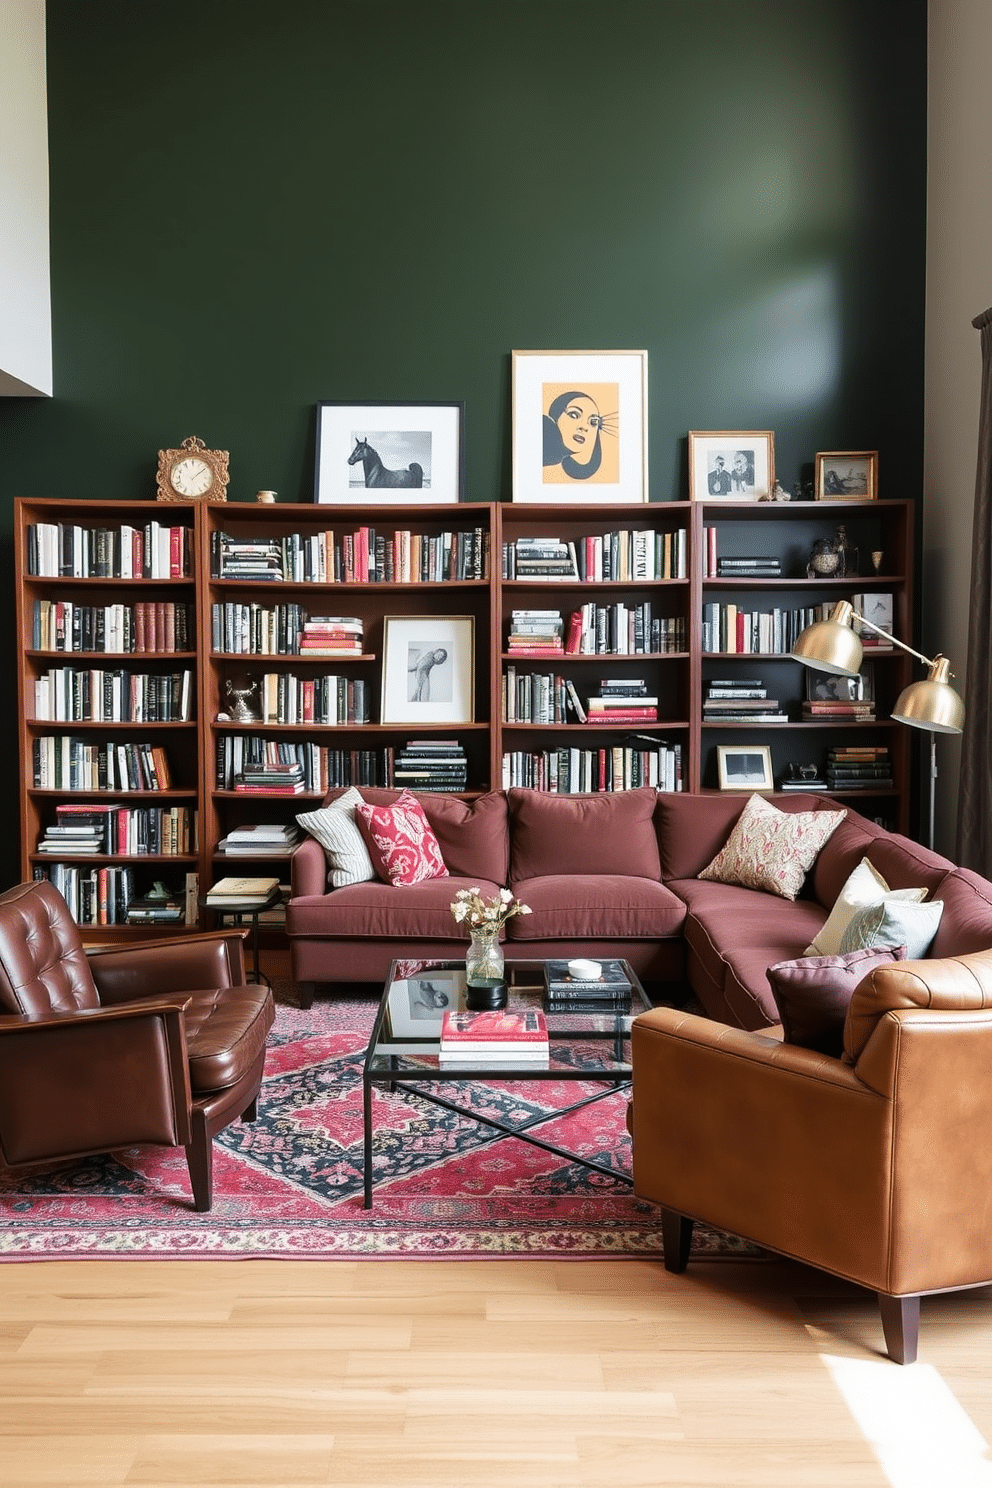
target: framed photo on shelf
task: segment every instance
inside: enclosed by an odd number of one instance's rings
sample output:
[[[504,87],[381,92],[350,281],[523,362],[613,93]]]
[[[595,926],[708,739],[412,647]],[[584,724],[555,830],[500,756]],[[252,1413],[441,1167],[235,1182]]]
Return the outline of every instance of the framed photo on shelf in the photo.
[[[647,418],[647,352],[643,350],[607,351],[516,351],[512,352],[513,501],[524,503],[635,503],[648,501]]]
[[[815,499],[822,501],[872,501],[878,499],[878,451],[857,451],[853,452],[817,452],[815,460]]]
[[[474,722],[474,616],[386,616],[384,620],[381,719],[382,723],[443,723],[462,724]]]
[[[808,701],[852,704],[873,702],[875,697],[874,669],[869,661],[854,677],[820,672],[809,668],[805,668],[806,696]]]
[[[770,498],[774,482],[774,435],[772,431],[689,431],[689,494],[692,501],[718,500],[753,501]]]
[[[751,745],[718,745],[717,752],[719,789],[727,790],[772,791],[774,787],[770,746]]]
[[[464,482],[463,402],[414,403],[324,402],[317,404],[314,502],[321,504],[457,503],[462,499]]]

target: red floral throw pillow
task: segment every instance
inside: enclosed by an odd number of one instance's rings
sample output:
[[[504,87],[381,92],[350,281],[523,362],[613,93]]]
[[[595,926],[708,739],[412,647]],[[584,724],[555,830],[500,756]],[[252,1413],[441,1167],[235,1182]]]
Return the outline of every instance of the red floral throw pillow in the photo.
[[[380,806],[364,803],[355,807],[355,820],[367,845],[372,863],[380,877],[396,886],[410,886],[427,880],[449,876],[438,841],[420,804],[412,793],[404,790],[390,806]]]

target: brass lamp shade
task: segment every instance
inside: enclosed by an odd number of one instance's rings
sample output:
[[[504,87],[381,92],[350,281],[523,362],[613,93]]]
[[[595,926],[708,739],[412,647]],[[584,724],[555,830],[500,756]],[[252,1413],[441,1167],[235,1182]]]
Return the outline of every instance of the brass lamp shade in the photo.
[[[852,629],[853,608],[848,601],[839,601],[834,607],[830,619],[812,624],[799,635],[790,654],[792,658],[815,670],[841,676],[856,676],[860,670],[863,654],[862,642]]]
[[[896,721],[934,733],[958,734],[962,732],[965,713],[963,701],[947,680],[949,673],[949,663],[947,657],[937,656],[930,665],[928,679],[909,685],[900,695],[891,715]]]

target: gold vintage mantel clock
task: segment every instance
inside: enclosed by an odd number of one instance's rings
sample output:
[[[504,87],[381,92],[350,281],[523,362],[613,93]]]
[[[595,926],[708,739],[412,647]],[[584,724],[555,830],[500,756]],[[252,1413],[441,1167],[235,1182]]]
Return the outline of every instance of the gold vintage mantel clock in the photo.
[[[203,441],[192,435],[183,441],[178,449],[160,450],[158,455],[157,500],[164,501],[227,500],[229,451],[207,449]]]

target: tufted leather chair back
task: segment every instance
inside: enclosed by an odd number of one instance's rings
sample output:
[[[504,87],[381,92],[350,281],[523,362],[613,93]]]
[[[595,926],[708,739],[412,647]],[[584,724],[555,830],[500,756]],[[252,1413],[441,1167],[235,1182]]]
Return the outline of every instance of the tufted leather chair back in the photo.
[[[49,1012],[69,1012],[101,1005],[76,925],[62,896],[45,880],[18,886],[0,895],[0,1013],[37,1015]]]

